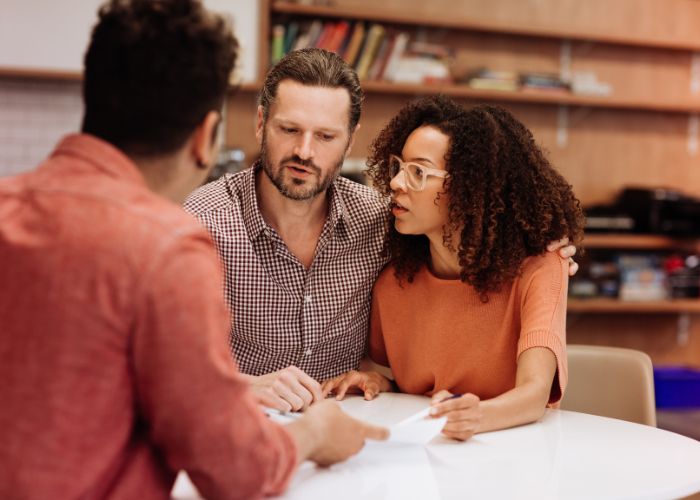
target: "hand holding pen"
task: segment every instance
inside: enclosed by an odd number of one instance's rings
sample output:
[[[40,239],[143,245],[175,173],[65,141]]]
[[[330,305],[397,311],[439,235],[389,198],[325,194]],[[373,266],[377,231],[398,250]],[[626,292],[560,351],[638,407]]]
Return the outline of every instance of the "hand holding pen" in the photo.
[[[447,417],[447,422],[441,432],[447,437],[459,440],[467,440],[477,432],[482,419],[482,414],[479,398],[473,394],[453,394],[446,390],[442,390],[432,396],[430,415],[434,417]]]

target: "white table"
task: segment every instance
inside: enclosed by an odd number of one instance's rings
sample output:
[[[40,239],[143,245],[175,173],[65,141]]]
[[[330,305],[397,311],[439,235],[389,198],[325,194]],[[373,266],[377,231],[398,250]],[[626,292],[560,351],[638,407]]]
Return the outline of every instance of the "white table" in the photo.
[[[288,499],[461,499],[468,498],[525,499],[665,499],[678,498],[700,491],[700,442],[668,431],[618,420],[559,410],[547,410],[545,416],[536,423],[511,429],[477,435],[466,442],[456,442],[438,436],[427,446],[370,442],[356,457],[325,470],[307,462],[300,468],[283,498]],[[353,415],[378,424],[390,425],[426,407],[428,398],[398,394],[382,394],[375,401],[367,402],[355,396],[342,403],[344,409]],[[181,477],[172,494],[177,498],[192,498],[191,486]]]

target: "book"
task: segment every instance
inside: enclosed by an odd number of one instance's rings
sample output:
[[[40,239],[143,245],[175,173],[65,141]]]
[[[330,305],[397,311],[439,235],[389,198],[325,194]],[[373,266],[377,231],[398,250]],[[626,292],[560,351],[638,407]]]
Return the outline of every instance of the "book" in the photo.
[[[308,34],[306,42],[305,47],[315,47],[316,43],[320,36],[323,29],[323,23],[319,20],[314,20],[309,27]]]
[[[352,34],[345,50],[342,55],[343,58],[348,65],[354,66],[364,38],[365,38],[365,28],[363,22],[359,22],[355,24]]]
[[[299,33],[299,22],[293,21],[287,25],[286,29],[284,45],[284,53],[286,54],[292,51],[297,37]]]
[[[368,33],[366,42],[358,61],[356,71],[360,79],[366,79],[368,75],[370,68],[385,32],[384,26],[375,23],[371,25]]]
[[[300,33],[297,37],[290,51],[297,50],[304,48],[308,46],[309,38],[310,24],[306,23],[303,28],[304,29],[300,28]]]
[[[322,49],[327,50],[329,40],[332,35],[331,34],[335,28],[335,24],[331,22],[327,22],[323,24],[323,27],[319,35],[314,44],[314,47]]]
[[[369,71],[368,76],[368,80],[379,80],[381,72],[384,67],[389,55],[389,49],[391,44],[395,37],[391,36],[384,36]]]
[[[388,81],[394,81],[399,60],[403,57],[405,50],[409,40],[409,36],[407,32],[402,32],[396,35],[383,72],[382,78]]]
[[[343,43],[347,36],[349,32],[350,28],[350,24],[346,21],[339,21],[334,27],[334,29],[329,36],[326,46],[327,50],[338,53],[341,51]]]
[[[518,73],[514,71],[496,70],[485,68],[480,68],[469,73],[466,78],[466,82],[471,88],[486,90],[515,91],[519,89],[520,85],[520,79]]]
[[[284,55],[285,25],[275,25],[272,30],[271,53],[271,62],[274,66]]]

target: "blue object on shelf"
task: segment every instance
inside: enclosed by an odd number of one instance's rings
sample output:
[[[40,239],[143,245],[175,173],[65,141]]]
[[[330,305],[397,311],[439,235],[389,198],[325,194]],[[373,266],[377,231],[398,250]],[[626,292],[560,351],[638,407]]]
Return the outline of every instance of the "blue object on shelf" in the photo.
[[[654,373],[655,395],[657,408],[700,408],[700,370],[686,367],[676,366],[668,366],[666,367],[654,367]]]

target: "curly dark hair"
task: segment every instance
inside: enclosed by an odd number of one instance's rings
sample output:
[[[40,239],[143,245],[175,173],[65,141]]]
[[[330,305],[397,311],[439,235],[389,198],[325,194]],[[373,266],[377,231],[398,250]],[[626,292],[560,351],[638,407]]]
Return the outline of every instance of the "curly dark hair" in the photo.
[[[237,54],[238,44],[226,22],[220,17],[209,13],[198,0],[112,0],[100,8],[98,22],[93,29],[89,46],[85,55],[83,93],[85,108],[82,130],[113,144],[129,154],[154,155],[171,153],[180,147],[209,111],[219,111],[222,107]]]
[[[406,104],[380,133],[371,146],[368,161],[368,174],[377,189],[389,196],[391,192],[388,159],[391,154],[400,155],[408,136],[420,126],[433,126],[450,138],[445,165],[450,175],[445,181],[444,192],[448,198],[448,220],[443,229],[443,242],[448,248],[457,251],[461,268],[460,280],[475,287],[484,302],[488,300],[488,293],[498,291],[517,276],[525,257],[544,254],[548,243],[568,236],[575,245],[582,240],[583,214],[569,184],[551,165],[535,142],[531,132],[506,110],[496,106],[482,105],[467,109],[445,96],[433,96],[420,99]],[[391,256],[397,279],[412,282],[415,273],[429,261],[429,244],[426,236],[402,235],[395,230],[393,214],[390,218],[385,249]]]

